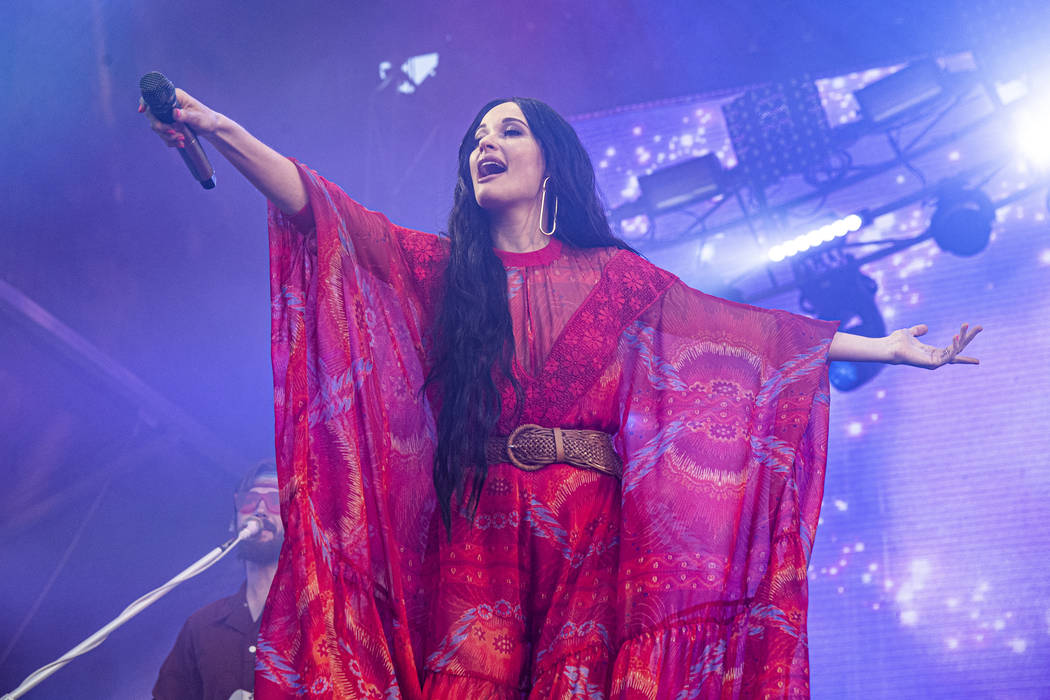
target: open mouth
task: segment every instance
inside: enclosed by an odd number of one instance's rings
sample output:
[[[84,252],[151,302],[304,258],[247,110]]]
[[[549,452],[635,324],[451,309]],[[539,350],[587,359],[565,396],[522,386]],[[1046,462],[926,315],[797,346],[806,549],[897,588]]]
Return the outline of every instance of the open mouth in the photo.
[[[505,165],[499,161],[490,159],[491,160],[484,160],[478,164],[478,174],[479,180],[491,176],[503,173],[507,169]]]

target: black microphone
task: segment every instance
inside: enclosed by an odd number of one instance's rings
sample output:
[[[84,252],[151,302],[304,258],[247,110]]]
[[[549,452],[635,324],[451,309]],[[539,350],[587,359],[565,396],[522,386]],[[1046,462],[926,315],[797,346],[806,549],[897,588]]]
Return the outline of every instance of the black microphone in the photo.
[[[140,88],[143,100],[157,119],[168,124],[174,123],[173,110],[178,107],[174,84],[159,72],[149,72],[140,79]],[[184,123],[183,128],[189,133],[184,148],[178,149],[191,174],[198,180],[205,189],[211,189],[215,187],[214,171],[192,129]]]

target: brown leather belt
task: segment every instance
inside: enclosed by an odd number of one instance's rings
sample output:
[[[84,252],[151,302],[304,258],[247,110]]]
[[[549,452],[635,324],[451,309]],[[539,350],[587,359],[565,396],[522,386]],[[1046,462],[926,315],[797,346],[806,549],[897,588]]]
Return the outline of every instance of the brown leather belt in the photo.
[[[550,464],[568,464],[579,468],[590,469],[619,478],[622,472],[622,462],[613,448],[611,435],[601,431],[546,428],[533,424],[519,425],[508,437],[491,436],[486,445],[486,456],[489,463],[509,463],[524,471],[536,471]]]

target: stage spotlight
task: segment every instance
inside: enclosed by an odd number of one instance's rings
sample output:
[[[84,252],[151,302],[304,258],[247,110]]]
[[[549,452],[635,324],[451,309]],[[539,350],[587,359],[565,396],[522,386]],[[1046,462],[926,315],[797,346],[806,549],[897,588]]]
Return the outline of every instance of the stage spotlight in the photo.
[[[859,214],[852,214],[819,227],[788,241],[772,246],[767,253],[768,259],[773,262],[779,262],[787,258],[820,246],[837,238],[845,237],[849,233],[857,231],[864,226],[864,220]]]
[[[1050,169],[1050,137],[1046,130],[1047,118],[1050,114],[1050,100],[1043,102],[1036,102],[1017,109],[1013,116],[1015,146],[1021,157],[1038,170],[1043,171]]]
[[[723,171],[719,159],[712,152],[665,168],[638,178],[638,185],[641,193],[636,199],[625,202],[609,212],[609,217],[624,235],[630,229],[640,229],[651,232],[654,217],[671,212],[682,207],[708,200],[723,193]]]
[[[694,203],[709,199],[721,192],[722,170],[720,161],[712,152],[662,169],[638,178],[638,183],[644,205],[648,214],[657,215]]]
[[[865,119],[873,125],[882,125],[900,116],[910,114],[942,95],[945,89],[942,80],[942,71],[938,63],[932,59],[924,59],[899,70],[854,92],[854,96]]]
[[[881,337],[886,335],[885,321],[875,302],[877,283],[860,271],[855,258],[838,248],[830,248],[795,258],[792,262],[793,273],[800,290],[800,305],[803,310],[824,320],[838,320],[842,331],[868,337]],[[831,384],[841,391],[851,391],[870,381],[878,374],[882,367],[879,363],[836,362],[830,363],[829,374]]]
[[[942,250],[963,257],[975,255],[985,249],[989,241],[992,224],[995,218],[995,207],[987,196],[979,190],[970,189],[957,185],[949,185],[942,190],[927,233],[932,236]]]
[[[722,108],[733,148],[744,178],[751,186],[760,188],[779,181],[789,175],[802,173],[827,164],[832,148],[831,130],[815,83],[806,78],[768,85],[750,90]]]

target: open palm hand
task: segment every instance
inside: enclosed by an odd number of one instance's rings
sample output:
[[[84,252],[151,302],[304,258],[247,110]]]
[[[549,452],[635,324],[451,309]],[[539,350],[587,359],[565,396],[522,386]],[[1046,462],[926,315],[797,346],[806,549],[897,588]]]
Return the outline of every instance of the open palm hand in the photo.
[[[928,328],[924,323],[910,328],[897,330],[889,336],[889,340],[894,364],[905,364],[928,369],[935,369],[946,364],[980,364],[978,359],[960,354],[967,346],[983,329],[979,326],[971,327],[964,323],[949,345],[942,347],[937,347],[923,343],[917,339],[928,332]]]

